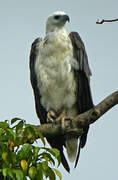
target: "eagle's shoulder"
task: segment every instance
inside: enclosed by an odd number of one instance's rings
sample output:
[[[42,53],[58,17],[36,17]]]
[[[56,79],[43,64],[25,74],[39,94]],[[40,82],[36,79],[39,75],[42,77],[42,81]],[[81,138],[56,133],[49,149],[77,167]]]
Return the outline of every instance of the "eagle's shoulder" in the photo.
[[[70,37],[73,48],[73,56],[74,58],[77,62],[79,66],[79,70],[80,70],[85,73],[88,79],[89,80],[92,73],[91,72],[88,61],[88,57],[86,52],[84,44],[80,36],[77,32],[72,32],[69,34],[69,38]]]
[[[42,38],[36,38],[33,42],[31,46],[30,54],[29,59],[30,74],[30,78],[32,86],[34,87],[32,88],[36,88],[37,81],[36,78],[35,69],[34,68],[35,64],[39,51],[39,46],[42,40]]]
[[[42,38],[36,38],[33,42],[31,46],[30,55],[30,60],[31,62],[34,58],[35,59],[36,56],[39,49],[39,47],[42,41]]]

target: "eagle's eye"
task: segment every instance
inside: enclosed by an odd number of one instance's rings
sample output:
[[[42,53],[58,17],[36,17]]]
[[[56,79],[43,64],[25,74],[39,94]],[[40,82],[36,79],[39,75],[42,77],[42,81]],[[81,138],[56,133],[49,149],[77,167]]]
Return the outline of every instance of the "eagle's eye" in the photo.
[[[54,16],[54,19],[58,20],[60,17],[61,16],[58,15]]]

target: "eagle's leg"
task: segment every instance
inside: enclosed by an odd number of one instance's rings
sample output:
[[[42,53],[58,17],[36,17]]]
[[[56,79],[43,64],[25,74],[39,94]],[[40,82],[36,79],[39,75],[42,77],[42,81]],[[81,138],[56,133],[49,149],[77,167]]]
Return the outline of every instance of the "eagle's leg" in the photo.
[[[52,123],[56,123],[57,115],[55,111],[54,110],[50,110],[49,112],[48,110],[47,117],[47,122]]]

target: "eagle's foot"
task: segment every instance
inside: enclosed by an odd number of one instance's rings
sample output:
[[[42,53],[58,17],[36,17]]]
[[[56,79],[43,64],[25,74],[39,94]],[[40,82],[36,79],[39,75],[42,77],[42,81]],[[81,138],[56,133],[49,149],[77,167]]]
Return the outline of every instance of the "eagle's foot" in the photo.
[[[51,110],[47,113],[47,122],[50,123],[56,123],[57,116],[55,111]]]
[[[66,119],[66,110],[64,109],[61,114],[60,114],[56,120],[57,123],[62,122]]]
[[[62,129],[64,129],[69,126],[71,125],[72,126],[73,121],[73,117],[68,117],[70,116],[62,115],[64,116],[59,116],[56,120],[57,125],[59,123],[60,123],[62,127]]]
[[[62,123],[63,124],[66,120],[70,120],[72,118],[67,116],[67,112],[65,108],[60,115],[56,120],[57,123]]]
[[[63,115],[60,115],[56,120],[57,123],[60,123],[65,121],[66,118],[67,120],[67,116]]]

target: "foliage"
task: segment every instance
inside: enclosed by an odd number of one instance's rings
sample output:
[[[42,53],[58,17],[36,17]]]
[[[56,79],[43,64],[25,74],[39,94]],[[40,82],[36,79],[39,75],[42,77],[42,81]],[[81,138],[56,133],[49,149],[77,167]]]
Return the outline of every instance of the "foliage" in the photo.
[[[46,148],[45,145],[45,141],[42,135],[31,125],[27,125],[25,121],[21,119],[17,118],[13,118],[9,124],[8,121],[2,122],[0,122],[0,179],[7,180],[25,180],[28,178],[32,180],[34,179],[37,180],[44,180],[42,179],[47,178],[50,180],[55,180],[57,176],[61,179],[61,173],[56,169],[52,167],[55,166],[55,159],[56,159],[58,163],[58,167],[60,164],[60,155],[58,150],[53,148]],[[43,147],[37,147],[31,144],[35,141],[36,137],[39,137],[43,144]]]

